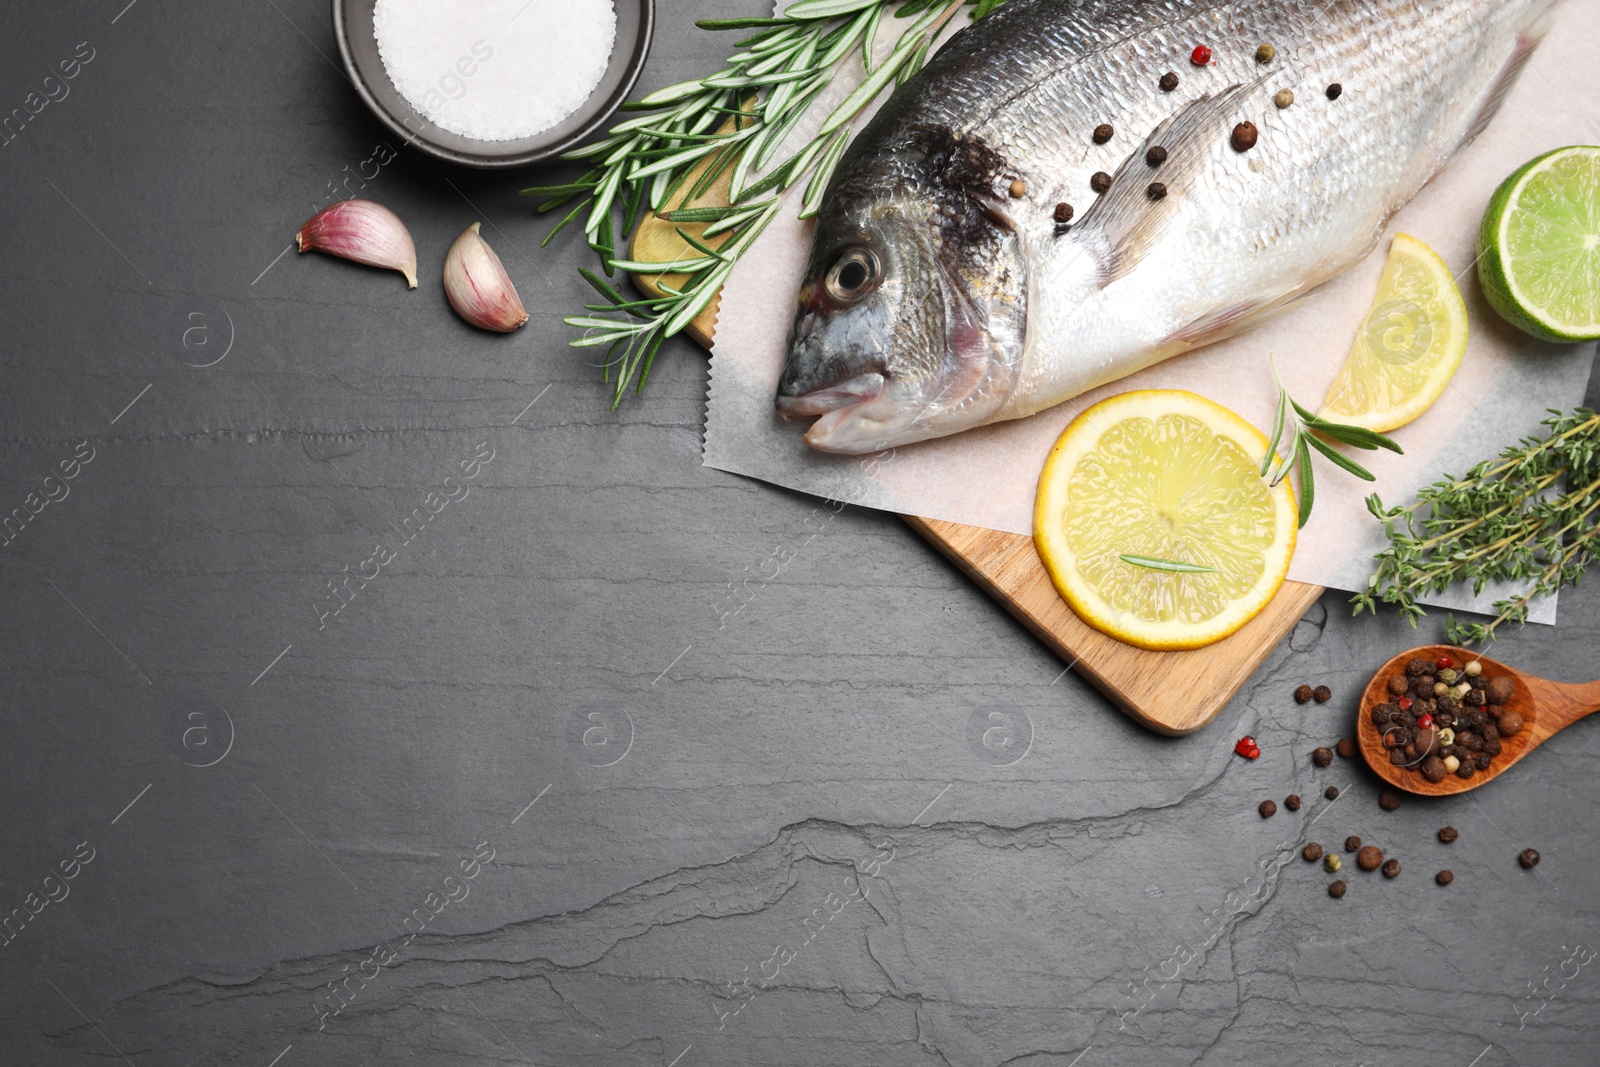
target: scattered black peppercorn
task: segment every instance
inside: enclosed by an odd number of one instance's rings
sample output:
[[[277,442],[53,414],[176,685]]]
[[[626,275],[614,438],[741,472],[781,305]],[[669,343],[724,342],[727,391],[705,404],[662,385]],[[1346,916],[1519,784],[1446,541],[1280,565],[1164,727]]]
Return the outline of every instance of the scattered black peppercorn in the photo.
[[[1450,870],[1446,869],[1438,872],[1435,877],[1436,883],[1441,886],[1449,886],[1453,881],[1453,874]]]
[[[1269,799],[1261,802],[1258,807],[1258,812],[1263,819],[1272,817],[1277,811],[1277,806],[1275,802]]]
[[[1345,895],[1347,888],[1346,882],[1341,879],[1333,881],[1329,886],[1328,891],[1330,896],[1336,899],[1341,898]]]
[[[1340,794],[1339,789],[1335,786],[1328,786],[1324,791],[1325,798],[1329,800],[1334,800],[1338,798]]]
[[[1438,840],[1442,843],[1449,844],[1454,842],[1458,839],[1459,835],[1458,831],[1452,826],[1447,826],[1440,829],[1437,834]]]
[[[1234,150],[1241,153],[1249,151],[1258,143],[1258,129],[1253,123],[1246,121],[1237,125],[1232,132],[1230,143]]]
[[[1346,737],[1340,739],[1335,746],[1337,754],[1342,758],[1349,759],[1355,756],[1357,751],[1356,745],[1353,739]]]
[[[1540,863],[1540,854],[1535,850],[1530,848],[1522,851],[1518,857],[1518,861],[1524,869],[1531,869]]]
[[[1326,91],[1326,95],[1330,101],[1339,99],[1344,89],[1340,83],[1335,82],[1329,85]]]
[[[1109,124],[1102,124],[1097,126],[1093,132],[1092,138],[1095,144],[1105,144],[1114,136],[1114,128]]]
[[[1332,762],[1333,758],[1333,754],[1332,750],[1326,747],[1317,747],[1312,754],[1312,760],[1315,766],[1320,767],[1328,767]]]
[[[1178,87],[1179,81],[1179,76],[1174,72],[1169,71],[1162,76],[1159,82],[1160,89],[1165,92],[1172,92]]]
[[[1357,855],[1357,865],[1364,871],[1371,871],[1380,867],[1384,861],[1384,855],[1381,849],[1373,845],[1366,845],[1360,849]]]
[[[1070,222],[1074,215],[1074,209],[1070,203],[1063,202],[1057,204],[1054,210],[1053,217],[1055,222],[1064,224]]]
[[[1152,147],[1147,151],[1146,156],[1147,164],[1152,167],[1159,166],[1167,160],[1168,156],[1168,151],[1163,147],[1158,145]]]
[[[1286,797],[1284,804],[1288,811],[1295,812],[1299,811],[1301,807],[1301,797],[1297,794],[1291,794]]]
[[[1313,842],[1306,845],[1302,850],[1302,856],[1306,862],[1315,862],[1323,858],[1323,848],[1318,844]]]
[[[1384,862],[1381,869],[1384,876],[1391,879],[1397,877],[1401,872],[1401,866],[1398,860],[1391,858]]]
[[[1331,699],[1332,693],[1330,688],[1324,685],[1318,685],[1313,692],[1314,699],[1319,703],[1324,703]]]
[[[1105,172],[1097,172],[1090,178],[1090,186],[1093,191],[1098,194],[1102,194],[1110,188],[1112,180],[1111,176]]]
[[[1296,702],[1302,704],[1310,702],[1313,697],[1313,690],[1311,686],[1303,683],[1294,690],[1294,698]]]
[[[1362,840],[1359,836],[1351,835],[1346,838],[1344,845],[1345,851],[1352,852],[1359,851],[1362,847]]]
[[[1398,810],[1402,803],[1402,797],[1399,792],[1391,788],[1385,788],[1379,794],[1379,804],[1382,809],[1388,811]]]
[[[1167,194],[1167,187],[1162,183],[1156,182],[1149,185],[1147,192],[1151,200],[1160,200],[1165,198]]]

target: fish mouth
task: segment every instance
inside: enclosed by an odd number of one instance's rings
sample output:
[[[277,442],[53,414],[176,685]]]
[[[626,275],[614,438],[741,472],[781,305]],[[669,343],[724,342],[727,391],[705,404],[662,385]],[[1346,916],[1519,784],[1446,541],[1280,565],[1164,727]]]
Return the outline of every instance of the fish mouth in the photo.
[[[779,395],[775,402],[778,411],[785,417],[804,417],[825,415],[873,402],[881,396],[886,386],[886,378],[882,373],[869,372],[823,388],[797,395]]]

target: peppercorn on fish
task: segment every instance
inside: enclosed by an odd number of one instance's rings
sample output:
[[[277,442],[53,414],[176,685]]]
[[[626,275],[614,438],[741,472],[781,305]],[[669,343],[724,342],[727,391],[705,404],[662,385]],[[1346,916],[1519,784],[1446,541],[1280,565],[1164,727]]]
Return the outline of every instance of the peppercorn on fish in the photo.
[[[958,35],[888,100],[847,150],[824,197],[776,401],[784,415],[820,416],[804,437],[812,447],[830,452],[864,453],[1032,414],[1141,368],[1250,328],[1370,253],[1389,218],[1487,124],[1545,31],[1556,0],[1013,0]]]

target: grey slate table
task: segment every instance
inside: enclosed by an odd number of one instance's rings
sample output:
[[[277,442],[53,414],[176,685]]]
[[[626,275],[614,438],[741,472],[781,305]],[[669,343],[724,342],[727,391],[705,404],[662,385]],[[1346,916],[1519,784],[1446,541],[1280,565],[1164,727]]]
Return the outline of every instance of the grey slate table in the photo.
[[[109,0],[5,5],[0,111],[29,107],[0,152],[3,251],[0,514],[52,494],[0,554],[0,755],[0,1063],[182,1065],[1048,1065],[1285,1064],[1590,1065],[1600,1062],[1600,861],[1595,854],[1600,724],[1568,730],[1511,776],[1468,799],[1379,811],[1374,780],[1349,761],[1316,771],[1309,750],[1348,732],[1360,683],[1414,635],[1393,618],[1349,620],[1343,595],[1328,594],[1211,727],[1181,741],[1152,736],[1117,713],[892,516],[844,510],[699,466],[704,356],[685,342],[664,350],[645,396],[610,414],[595,369],[565,347],[584,249],[566,236],[540,252],[544,226],[515,191],[545,174],[484,176],[396,154],[337,70],[324,0]],[[312,210],[357,191],[407,218],[420,248],[422,284],[284,248]],[[474,219],[499,250],[534,316],[510,338],[475,333],[453,318],[435,279],[449,239]],[[1561,625],[1511,635],[1499,655],[1565,681],[1599,675],[1600,582],[1565,597]],[[667,0],[647,87],[704,72],[728,43],[690,28],[690,18],[763,6]],[[1289,849],[1353,835],[1378,843],[1405,865],[1396,882],[1353,872],[1343,901]],[[733,594],[781,545],[797,555],[736,614]],[[1301,681],[1333,687],[1330,705],[1295,706],[1289,693]],[[1293,792],[1307,805],[1262,821],[1256,803]],[[1255,764],[1230,754],[1245,732],[1261,742]],[[1524,845],[1545,855],[1532,874],[1514,863]],[[42,80],[77,55],[75,79]]]

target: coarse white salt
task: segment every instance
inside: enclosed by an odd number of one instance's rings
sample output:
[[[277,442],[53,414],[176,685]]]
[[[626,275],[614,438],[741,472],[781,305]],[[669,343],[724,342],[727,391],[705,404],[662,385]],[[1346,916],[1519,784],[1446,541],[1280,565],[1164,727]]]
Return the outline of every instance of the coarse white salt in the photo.
[[[545,131],[577,111],[601,82],[615,43],[617,19],[612,0],[376,0],[374,32],[384,66],[394,86],[418,112],[442,128],[473,139],[491,141],[520,139]]]

